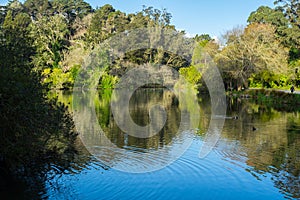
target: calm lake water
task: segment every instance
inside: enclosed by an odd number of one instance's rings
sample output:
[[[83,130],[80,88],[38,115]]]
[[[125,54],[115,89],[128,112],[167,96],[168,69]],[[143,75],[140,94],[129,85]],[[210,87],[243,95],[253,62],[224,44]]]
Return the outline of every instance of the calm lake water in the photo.
[[[227,112],[223,129],[219,139],[211,152],[204,158],[199,158],[199,151],[202,146],[211,117],[211,108],[209,96],[199,95],[198,101],[200,116],[198,127],[193,130],[181,130],[180,123],[182,117],[181,112],[193,112],[193,108],[188,106],[183,108],[179,101],[173,93],[165,89],[140,89],[135,92],[130,101],[129,108],[131,117],[136,124],[144,126],[150,122],[149,106],[159,103],[165,108],[167,119],[166,123],[161,131],[150,138],[143,139],[134,137],[123,132],[115,122],[110,106],[110,99],[111,91],[107,90],[99,92],[94,102],[97,119],[105,135],[114,146],[124,153],[110,152],[101,146],[103,143],[96,141],[94,136],[87,132],[81,133],[86,147],[79,141],[81,157],[75,165],[74,170],[63,175],[52,173],[53,178],[46,186],[45,198],[54,199],[273,199],[300,199],[300,113],[294,108],[286,108],[281,106],[263,105],[248,99],[227,99]],[[157,152],[163,151],[166,155],[170,155],[188,139],[191,143],[187,150],[175,161],[161,169],[144,173],[129,173],[115,169],[113,166],[126,167],[130,166],[134,168],[139,162],[146,166],[156,166],[157,162],[164,162],[165,157],[150,157]],[[59,93],[58,97],[60,101],[70,105],[72,111],[72,95]],[[91,123],[88,115],[82,117],[86,124]],[[128,165],[130,155],[136,155]],[[238,119],[231,119],[232,116],[238,116]],[[86,150],[92,151],[94,157]]]

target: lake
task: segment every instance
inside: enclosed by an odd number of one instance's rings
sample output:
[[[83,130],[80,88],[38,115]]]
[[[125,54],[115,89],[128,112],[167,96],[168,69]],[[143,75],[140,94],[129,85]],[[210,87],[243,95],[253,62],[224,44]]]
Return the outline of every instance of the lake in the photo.
[[[141,138],[133,136],[128,131],[124,132],[114,118],[111,106],[112,90],[100,90],[92,101],[95,108],[92,109],[97,119],[93,120],[88,108],[80,108],[81,104],[72,103],[72,93],[58,93],[58,99],[69,106],[71,111],[80,110],[80,124],[87,127],[81,130],[92,130],[80,133],[81,141],[78,141],[79,155],[78,163],[74,163],[74,169],[63,174],[48,173],[53,177],[46,185],[46,190],[42,197],[52,199],[300,199],[300,117],[299,108],[276,106],[260,103],[252,99],[227,98],[227,112],[224,118],[224,125],[216,143],[207,156],[200,158],[199,153],[204,143],[211,119],[211,102],[209,96],[204,94],[199,94],[197,100],[198,106],[196,124],[192,121],[187,125],[181,122],[186,118],[191,119],[195,114],[192,99],[187,97],[184,106],[171,90],[163,89],[144,89],[136,90],[129,102],[129,110],[130,116],[134,123],[140,126],[146,126],[153,120],[157,123],[164,120],[149,111],[152,106],[158,104],[163,106],[167,118],[161,130],[156,134],[148,138]],[[91,123],[97,123],[103,132],[99,134],[91,128]],[[116,108],[119,113],[123,112],[121,108]]]

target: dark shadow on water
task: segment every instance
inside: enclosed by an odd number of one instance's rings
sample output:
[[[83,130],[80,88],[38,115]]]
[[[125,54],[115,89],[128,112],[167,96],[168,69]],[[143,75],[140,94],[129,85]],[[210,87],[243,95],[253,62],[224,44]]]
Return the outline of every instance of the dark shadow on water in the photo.
[[[85,148],[80,139],[77,139],[75,145],[74,149],[65,153],[62,159],[58,159],[54,162],[47,163],[42,161],[32,162],[32,165],[30,169],[25,171],[23,169],[19,169],[13,173],[9,172],[6,168],[4,163],[0,162],[1,173],[0,174],[0,195],[1,199],[48,199],[47,193],[49,188],[49,184],[51,184],[51,190],[59,190],[59,186],[55,186],[53,180],[67,174],[73,174],[73,175],[81,173],[81,171],[90,167],[91,165],[100,167],[107,170],[107,167],[97,161]]]
[[[300,114],[298,110],[291,107],[284,109],[286,106],[274,105],[261,102],[256,99],[249,99],[227,98],[227,116],[238,116],[238,119],[227,118],[218,144],[215,151],[223,152],[229,158],[231,162],[235,161],[245,163],[246,167],[244,170],[249,173],[259,181],[264,181],[269,176],[276,189],[281,192],[287,199],[296,199],[300,197]],[[140,139],[129,136],[126,139],[114,122],[110,107],[110,102],[111,90],[107,90],[99,91],[99,99],[95,103],[98,120],[106,135],[114,144],[121,148],[128,146],[137,147],[141,149],[154,149],[164,145],[170,145],[174,136],[178,129],[178,121],[180,121],[180,114],[179,103],[172,93],[167,91],[161,92],[151,89],[142,89],[135,92],[130,101],[131,109],[130,113],[133,119],[137,124],[146,125],[149,121],[148,111],[150,106],[154,103],[163,103],[167,110],[169,121],[160,134],[147,139]],[[77,174],[93,165],[97,162],[100,167],[105,168],[89,154],[80,142],[77,144],[78,153],[70,159],[72,164],[66,166],[65,173]],[[199,132],[200,138],[204,137],[210,120],[211,108],[209,96],[203,94],[199,95],[200,115]],[[38,197],[44,197],[47,192],[45,188],[46,178],[37,180],[37,189]],[[61,99],[66,102],[72,100],[70,96],[64,95]],[[53,171],[55,176],[59,177],[58,172]]]

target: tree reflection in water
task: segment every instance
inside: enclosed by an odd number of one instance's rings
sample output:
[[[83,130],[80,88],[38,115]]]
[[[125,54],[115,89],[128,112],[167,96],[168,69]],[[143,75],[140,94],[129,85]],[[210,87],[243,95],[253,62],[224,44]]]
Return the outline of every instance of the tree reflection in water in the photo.
[[[144,126],[149,124],[149,111],[152,106],[161,103],[165,109],[167,113],[167,120],[165,125],[161,131],[157,134],[152,137],[148,138],[137,138],[128,134],[124,134],[115,122],[111,113],[110,108],[110,101],[105,101],[102,95],[110,95],[106,93],[100,93],[100,103],[96,106],[98,117],[99,122],[107,137],[118,147],[123,148],[121,147],[131,146],[144,149],[156,149],[165,145],[168,145],[176,135],[178,131],[179,126],[181,119],[179,104],[179,102],[175,95],[172,91],[161,89],[142,89],[136,91],[133,95],[130,101],[130,113],[133,120],[137,125]],[[122,112],[121,110],[118,112]]]
[[[285,105],[275,106],[256,102],[255,99],[249,99],[227,98],[227,116],[238,116],[238,120],[227,119],[220,139],[215,149],[218,152],[229,162],[237,161],[236,164],[245,163],[246,165],[245,170],[251,174],[259,181],[263,181],[269,176],[276,188],[288,198],[300,198],[300,124],[299,111]],[[115,125],[110,109],[110,99],[111,91],[105,90],[99,92],[99,98],[95,103],[98,120],[106,135],[114,144],[121,148],[128,146],[134,146],[141,150],[159,148],[165,145],[172,145],[172,139],[175,137],[178,130],[178,121],[180,121],[180,103],[170,91],[162,90],[144,89],[136,92],[130,102],[132,107],[130,111],[133,119],[137,124],[144,125],[149,122],[148,113],[148,107],[153,103],[161,102],[168,110],[168,120],[162,132],[150,138],[146,139],[135,138],[131,136],[122,134],[120,129]],[[205,95],[199,95],[200,114],[201,118],[199,125],[198,134],[203,137],[209,125],[211,109],[209,96]],[[65,101],[69,101],[67,97],[64,94]],[[255,132],[252,127],[256,128]]]
[[[241,155],[246,155],[246,163],[249,167],[245,169],[258,179],[260,180],[268,174],[271,174],[274,185],[288,198],[300,198],[300,123],[299,112],[295,111],[293,112],[291,108],[287,108],[288,112],[282,111],[282,106],[279,106],[281,110],[279,111],[274,107],[263,104],[257,104],[256,100],[234,99],[228,98],[228,115],[239,115],[239,119],[235,121],[231,120],[226,121],[221,140],[238,141],[238,150],[242,152],[234,152]],[[257,129],[254,131],[253,126]]]

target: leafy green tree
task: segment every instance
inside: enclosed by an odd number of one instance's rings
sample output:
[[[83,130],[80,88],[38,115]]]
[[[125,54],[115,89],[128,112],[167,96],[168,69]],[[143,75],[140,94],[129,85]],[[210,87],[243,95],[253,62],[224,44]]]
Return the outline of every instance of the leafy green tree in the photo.
[[[51,3],[53,8],[52,9],[54,10],[55,14],[59,14],[64,15],[69,23],[71,23],[76,19],[74,18],[78,17],[82,18],[83,17],[92,11],[92,7],[86,2],[82,0],[52,0]]]
[[[248,18],[247,22],[251,24],[252,23],[272,24],[272,25],[276,27],[276,32],[283,40],[286,35],[287,30],[289,27],[289,22],[288,20],[281,11],[273,9],[269,7],[265,6],[260,6],[256,11],[252,12]]]
[[[5,6],[0,6],[0,24],[1,26],[4,21],[7,11],[7,7]]]
[[[37,19],[42,17],[43,16],[48,16],[52,15],[53,12],[51,3],[47,0],[26,0],[24,3],[25,11],[30,15],[32,19],[37,20]]]
[[[276,10],[271,8],[267,6],[260,6],[256,11],[252,12],[248,18],[247,22],[251,24],[252,23],[256,23],[271,24],[275,26],[280,29],[284,29],[288,27],[288,19],[286,19],[284,15],[280,10]]]
[[[107,4],[103,6],[96,10],[91,20],[91,23],[87,31],[87,39],[86,37],[87,43],[91,46],[93,46],[106,39],[109,36],[106,36],[104,32],[101,31],[104,29],[105,29],[104,26],[109,14],[113,12],[115,12],[115,10],[111,5]]]
[[[30,17],[24,13],[20,13],[13,17],[13,13],[10,9],[6,16],[1,30],[2,34],[2,39],[6,46],[5,51],[1,51],[1,56],[6,62],[2,63],[3,66],[6,66],[10,64],[17,64],[18,62],[22,62],[28,61],[28,58],[34,53],[34,49],[32,47],[32,42],[29,36],[29,29],[28,27],[31,22]]]
[[[91,23],[87,31],[88,32],[87,37],[88,42],[93,46],[98,43],[103,41],[114,34],[118,32],[122,32],[126,30],[126,26],[129,22],[127,18],[126,14],[119,11],[116,11],[111,5],[107,4],[106,4],[95,11],[95,13],[91,19]]]
[[[53,165],[62,166],[62,162],[67,160],[66,152],[71,154],[76,137],[73,123],[70,116],[66,111],[66,107],[58,104],[55,100],[49,100],[45,98],[44,88],[40,84],[40,76],[32,72],[31,59],[33,50],[31,40],[29,36],[30,32],[28,28],[30,21],[30,17],[24,13],[19,13],[13,18],[13,11],[9,10],[6,17],[3,25],[0,29],[3,34],[0,35],[0,108],[0,137],[2,138],[0,142],[0,163],[1,173],[4,172],[21,175],[36,174],[42,177],[51,169]]]
[[[202,75],[199,72],[195,66],[192,66],[188,67],[180,68],[179,71],[180,75],[182,75],[185,79],[186,80],[195,87],[199,87],[199,86],[201,79]]]
[[[161,9],[163,10],[156,9],[152,7],[149,7],[143,6],[143,10],[142,11],[143,15],[148,17],[149,21],[148,26],[153,26],[157,25],[161,27],[172,27],[174,26],[170,26],[171,19],[172,17],[171,13],[168,13],[166,9]]]
[[[55,15],[58,14],[64,16],[68,25],[68,28],[70,32],[70,35],[74,35],[76,31],[76,30],[73,29],[73,25],[76,19],[77,21],[85,16],[94,11],[93,10],[91,6],[91,5],[86,2],[82,0],[52,0],[51,3],[53,12]]]
[[[19,13],[24,11],[24,7],[22,3],[18,0],[13,0],[9,1],[7,5],[6,4],[7,9],[12,11],[13,12],[13,16],[17,15]]]
[[[276,6],[277,5],[276,9],[282,12],[287,19],[289,20],[290,24],[289,32],[287,33],[289,37],[290,41],[291,39],[293,43],[292,46],[298,49],[300,48],[300,4],[299,0],[277,0],[274,2]]]
[[[196,34],[195,38],[194,36],[195,41],[199,42],[202,41],[211,41],[212,39],[210,35],[208,34],[202,34],[200,35]]]
[[[41,70],[44,68],[50,67],[51,68],[60,67],[60,63],[62,59],[62,51],[67,48],[68,44],[67,37],[69,33],[65,19],[62,15],[56,15],[49,17],[43,17],[36,21],[32,23],[30,27],[31,29],[31,37],[34,41],[34,45],[36,48],[37,53],[33,58],[33,62],[37,70]]]
[[[138,28],[146,28],[149,22],[149,17],[146,16],[142,13],[144,12],[139,12],[135,14],[128,14],[129,25],[128,23],[127,27],[130,31],[131,30]]]
[[[267,70],[268,71],[277,74],[286,72],[287,64],[287,49],[282,46],[275,34],[275,29],[272,25],[266,24],[249,24],[241,35],[235,35],[232,37],[229,35],[230,40],[220,53],[216,56],[216,60],[223,71],[224,79],[226,82],[227,87],[232,87],[239,89],[243,86],[248,88],[248,79],[252,74]]]
[[[289,70],[289,76],[292,80],[287,81],[287,84],[292,82],[290,81],[295,82],[295,74],[291,72],[293,71],[299,66],[295,65],[300,58],[300,51],[299,46],[300,39],[299,19],[298,21],[299,15],[297,9],[299,9],[299,5],[298,1],[291,0],[287,1],[279,0],[274,3],[278,6],[274,9],[264,6],[259,7],[256,11],[252,12],[248,19],[249,24],[253,23],[272,24],[275,28],[275,32],[278,38],[282,43],[285,47],[289,48],[289,60],[288,58],[290,68],[295,68]],[[262,81],[268,85],[266,81]],[[275,77],[273,76],[270,74],[271,77]],[[268,75],[264,77],[269,77]]]
[[[275,33],[279,36],[278,37],[286,47],[294,47],[298,46],[298,37],[300,37],[300,34],[298,28],[297,28],[287,19],[281,9],[272,9],[266,6],[261,6],[255,11],[251,13],[248,19],[248,23],[253,23],[272,24],[276,29]]]
[[[300,4],[299,0],[275,0],[275,5],[277,5],[277,9],[281,11],[282,11],[292,24],[294,24],[300,28]]]

